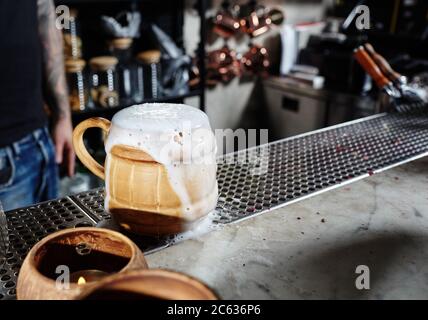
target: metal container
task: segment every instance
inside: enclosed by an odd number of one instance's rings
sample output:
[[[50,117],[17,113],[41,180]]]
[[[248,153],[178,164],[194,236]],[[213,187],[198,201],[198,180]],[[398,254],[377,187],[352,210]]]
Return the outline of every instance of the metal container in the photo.
[[[363,96],[320,89],[316,89],[305,83],[301,83],[289,78],[283,77],[270,77],[263,82],[270,127],[272,132],[270,138],[283,138],[307,132],[359,118],[371,115],[376,112],[376,101],[367,96]]]
[[[269,78],[264,81],[264,89],[268,114],[269,123],[271,128],[271,132],[270,136],[274,138],[283,138],[322,128],[325,123],[327,108],[327,95],[324,91],[314,89],[306,85],[301,86],[291,83],[283,78]]]

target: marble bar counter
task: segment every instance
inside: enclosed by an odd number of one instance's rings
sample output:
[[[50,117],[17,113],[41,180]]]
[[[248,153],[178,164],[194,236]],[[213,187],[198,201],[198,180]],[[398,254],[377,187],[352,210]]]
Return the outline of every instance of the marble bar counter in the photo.
[[[338,188],[240,222],[225,225],[222,229],[193,240],[188,240],[146,256],[150,267],[168,268],[184,272],[204,281],[226,299],[428,299],[428,156]],[[369,289],[357,290],[355,283],[358,276],[355,269],[361,265],[367,266],[370,274]]]

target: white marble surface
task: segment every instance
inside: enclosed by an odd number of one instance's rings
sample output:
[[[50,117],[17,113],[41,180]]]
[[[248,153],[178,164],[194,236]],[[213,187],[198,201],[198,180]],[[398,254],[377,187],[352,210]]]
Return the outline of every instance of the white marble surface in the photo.
[[[325,193],[223,228],[194,240],[188,240],[146,257],[151,268],[166,268],[184,272],[202,280],[217,291],[222,299],[362,299],[428,299],[428,158],[424,158]],[[367,265],[370,270],[370,290],[357,290],[355,284],[357,265]]]

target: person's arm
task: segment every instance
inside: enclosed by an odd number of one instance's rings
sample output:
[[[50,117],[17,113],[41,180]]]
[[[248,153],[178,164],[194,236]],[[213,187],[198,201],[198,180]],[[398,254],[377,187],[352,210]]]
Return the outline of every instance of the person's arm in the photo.
[[[48,106],[51,112],[53,121],[52,136],[55,144],[56,158],[56,163],[65,165],[69,176],[74,175],[75,157],[72,144],[72,128],[70,110],[64,67],[63,45],[62,40],[62,34],[60,30],[56,28],[55,22],[56,16],[53,0],[38,0],[39,33],[42,46],[44,66],[46,92],[49,97],[49,101]]]

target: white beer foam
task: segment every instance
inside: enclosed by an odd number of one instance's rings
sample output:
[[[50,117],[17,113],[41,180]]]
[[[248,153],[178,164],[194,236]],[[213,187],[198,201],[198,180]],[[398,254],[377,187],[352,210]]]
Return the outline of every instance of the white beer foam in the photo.
[[[206,114],[198,109],[187,105],[181,104],[157,103],[147,104],[135,105],[124,109],[115,114],[113,121],[116,125],[133,131],[144,130],[144,132],[156,132],[165,133],[163,132],[176,129],[180,129],[180,122],[186,120],[191,120],[193,128],[210,128],[209,120]]]
[[[137,105],[119,111],[113,118],[111,127],[106,145],[106,152],[110,152],[111,148],[115,145],[122,144],[143,150],[155,159],[156,161],[165,165],[171,164],[177,161],[191,163],[207,156],[211,159],[212,151],[216,151],[215,140],[207,115],[203,112],[193,107],[182,104],[165,104],[156,103]]]

